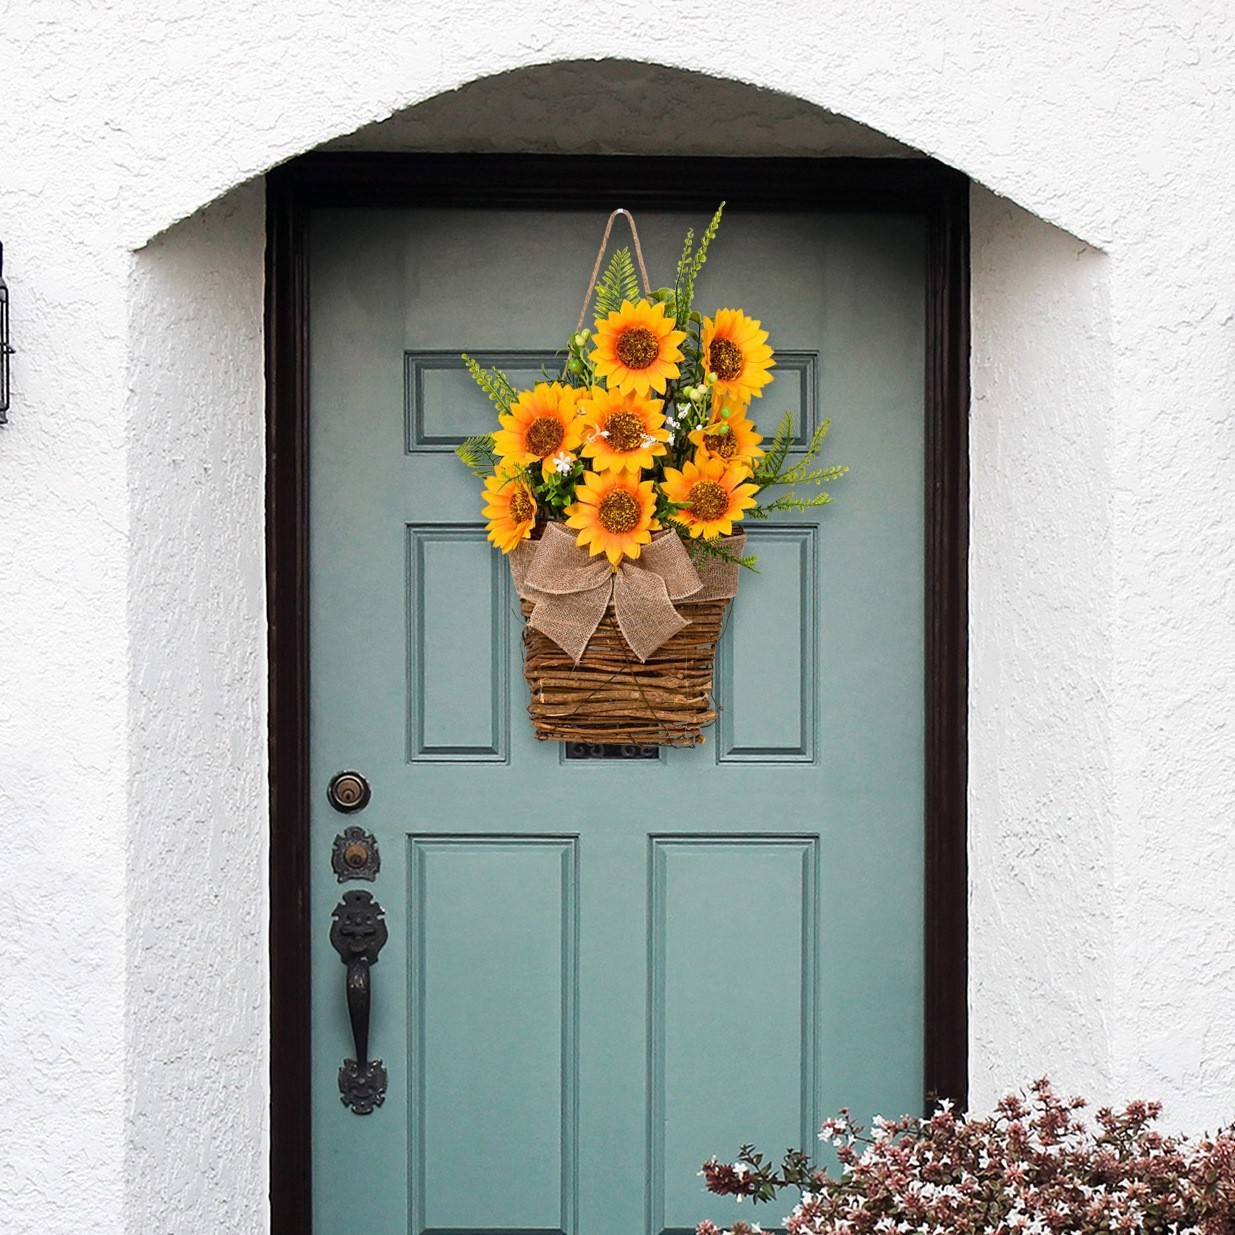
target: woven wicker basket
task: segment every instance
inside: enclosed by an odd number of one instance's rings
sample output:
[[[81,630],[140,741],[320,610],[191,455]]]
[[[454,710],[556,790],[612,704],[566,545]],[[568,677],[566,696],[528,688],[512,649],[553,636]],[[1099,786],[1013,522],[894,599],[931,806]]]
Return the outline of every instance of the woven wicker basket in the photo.
[[[728,599],[678,604],[678,611],[690,622],[643,662],[633,656],[619,629],[610,605],[577,666],[553,641],[524,621],[525,675],[531,694],[529,709],[537,739],[593,743],[692,746],[704,741],[701,730],[715,722],[717,714],[712,697],[715,650],[723,629]],[[525,620],[534,606],[522,600]]]

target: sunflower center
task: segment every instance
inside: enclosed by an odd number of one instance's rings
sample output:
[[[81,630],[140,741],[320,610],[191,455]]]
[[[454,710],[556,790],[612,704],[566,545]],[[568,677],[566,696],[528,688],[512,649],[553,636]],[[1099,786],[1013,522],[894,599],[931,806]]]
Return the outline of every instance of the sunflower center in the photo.
[[[604,497],[598,504],[597,516],[600,523],[608,532],[617,535],[624,535],[634,530],[640,522],[641,511],[639,503],[633,495],[623,490],[615,490]]]
[[[517,487],[512,494],[509,503],[509,516],[514,524],[519,524],[530,521],[535,517],[536,509],[534,501],[526,489],[522,487]]]
[[[704,480],[696,483],[689,492],[688,507],[692,517],[701,522],[710,522],[723,516],[729,509],[729,494],[723,486],[715,482]]]
[[[712,453],[726,460],[733,458],[737,452],[738,446],[732,431],[725,434],[717,434],[705,435],[703,439],[706,448]]]
[[[645,426],[639,417],[629,412],[619,411],[609,416],[605,424],[605,430],[608,434],[608,445],[612,450],[623,453],[633,451],[642,445],[645,435]]]
[[[535,419],[528,427],[525,434],[525,445],[530,452],[543,459],[555,451],[564,438],[564,426],[555,418],[542,416]]]
[[[741,374],[743,367],[743,355],[739,346],[727,338],[715,338],[711,343],[709,349],[709,366],[720,381],[731,381]]]
[[[619,358],[628,369],[639,370],[647,368],[659,355],[659,343],[652,331],[642,326],[634,326],[621,333],[614,347]]]

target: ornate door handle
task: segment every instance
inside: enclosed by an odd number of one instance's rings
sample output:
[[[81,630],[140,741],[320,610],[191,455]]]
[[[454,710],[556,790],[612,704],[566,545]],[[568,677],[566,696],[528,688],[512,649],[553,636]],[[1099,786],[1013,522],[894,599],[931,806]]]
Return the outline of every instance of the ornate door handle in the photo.
[[[337,1074],[342,1102],[358,1115],[367,1115],[384,1102],[388,1080],[382,1061],[368,1059],[371,998],[371,970],[388,938],[383,909],[368,891],[352,890],[345,893],[333,912],[330,940],[346,967],[346,996],[355,1049],[355,1059],[345,1059]]]

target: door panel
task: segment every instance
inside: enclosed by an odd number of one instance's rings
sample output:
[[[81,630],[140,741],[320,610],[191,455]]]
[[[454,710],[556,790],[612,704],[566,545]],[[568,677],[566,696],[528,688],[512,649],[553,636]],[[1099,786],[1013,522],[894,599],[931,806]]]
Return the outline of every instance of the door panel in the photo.
[[[721,719],[704,746],[643,759],[568,759],[559,744],[536,742],[526,721],[517,606],[506,564],[486,543],[477,484],[447,452],[464,436],[492,428],[492,410],[456,360],[464,350],[532,380],[574,324],[603,221],[599,212],[455,209],[316,210],[311,227],[311,563],[313,867],[314,1200],[317,1235],[426,1231],[652,1235],[742,1213],[699,1192],[698,1162],[751,1138],[773,1151],[812,1140],[819,1118],[844,1104],[863,1116],[915,1109],[922,1090],[923,547],[924,227],[915,217],[867,214],[728,214],[698,287],[698,307],[740,306],[762,319],[778,352],[776,380],[753,410],[765,435],[788,406],[808,425],[832,417],[827,459],[851,465],[831,508],[750,528],[761,571],[743,578],[717,661]],[[371,1047],[391,1076],[385,1105],[362,1118],[340,1104],[335,1072],[352,1050],[340,964],[326,937],[341,889],[329,868],[331,841],[347,822],[374,832],[384,861],[374,888],[391,935],[375,971]],[[691,217],[646,211],[638,221],[652,278],[667,280]],[[345,821],[318,790],[342,767],[361,769],[374,786],[370,806]]]
[[[414,1230],[571,1229],[576,1205],[578,997],[578,841],[576,837],[412,837],[409,904],[412,1020],[411,1074],[418,1083],[411,1138]]]

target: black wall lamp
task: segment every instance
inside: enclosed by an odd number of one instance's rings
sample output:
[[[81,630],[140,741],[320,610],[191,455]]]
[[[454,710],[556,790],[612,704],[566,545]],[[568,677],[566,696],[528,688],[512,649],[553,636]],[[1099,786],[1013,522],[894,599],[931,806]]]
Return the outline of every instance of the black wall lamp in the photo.
[[[14,349],[10,346],[9,331],[9,310],[7,286],[3,277],[3,245],[0,243],[0,425],[7,423],[7,415],[10,399],[10,357]]]

